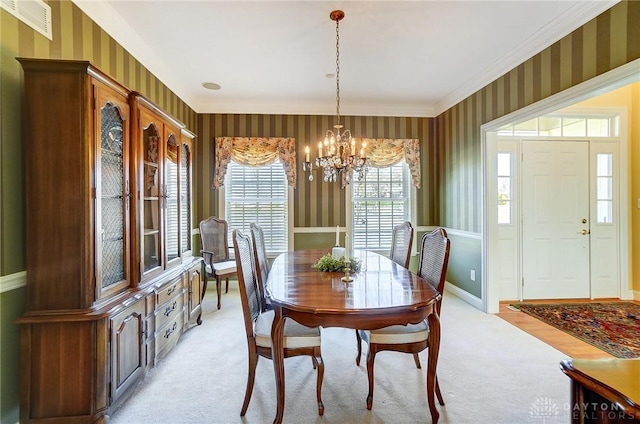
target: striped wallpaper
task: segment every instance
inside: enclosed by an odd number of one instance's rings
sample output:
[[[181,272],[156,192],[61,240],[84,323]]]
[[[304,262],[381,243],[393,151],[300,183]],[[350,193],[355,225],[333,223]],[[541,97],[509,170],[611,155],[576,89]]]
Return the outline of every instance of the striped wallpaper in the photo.
[[[217,213],[218,208],[216,191],[210,188],[213,177],[214,138],[224,136],[249,137],[292,137],[296,139],[296,150],[300,161],[306,145],[310,146],[312,152],[334,122],[334,116],[281,115],[205,114],[198,116],[197,132],[199,139],[196,153],[197,169],[195,192],[198,193],[195,208],[195,221]],[[343,116],[343,123],[356,137],[379,138],[415,138],[421,140],[422,189],[418,190],[418,201],[417,205],[418,225],[432,225],[439,219],[435,214],[438,183],[434,169],[430,164],[437,155],[436,145],[432,142],[431,129],[433,118],[363,117]],[[338,183],[323,183],[319,172],[315,171],[313,183],[308,181],[308,174],[302,174],[301,162],[297,164],[297,188],[294,192],[294,227],[331,227],[345,225],[345,192]]]
[[[52,21],[53,41],[49,40],[15,18],[6,12],[2,13],[2,48],[14,52],[13,56],[62,59],[88,60],[94,65],[117,80],[128,88],[142,93],[160,107],[184,123],[191,129],[195,128],[196,113],[182,101],[178,97],[76,6],[70,1],[47,1],[52,10]]]
[[[435,138],[441,148],[430,164],[437,168],[437,179],[441,184],[438,191],[439,197],[435,200],[439,225],[476,233],[481,233],[481,149],[480,126],[486,123],[585,81],[640,57],[640,1],[623,1],[515,68],[435,118]]]
[[[52,10],[52,21],[53,41],[49,40],[4,10],[0,11],[1,73],[2,94],[0,111],[3,125],[2,138],[2,195],[0,254],[0,275],[8,275],[25,269],[24,250],[23,185],[22,152],[21,143],[3,142],[7,140],[22,140],[19,117],[22,70],[15,57],[27,57],[87,60],[129,88],[140,92],[183,123],[191,130],[196,130],[196,113],[69,0],[48,2]]]
[[[478,269],[481,259],[481,243],[476,234],[481,233],[481,156],[480,125],[559,92],[640,57],[640,1],[623,1],[435,118],[345,117],[345,123],[355,136],[374,138],[416,138],[421,140],[422,189],[418,191],[418,226],[440,225],[459,231],[451,255],[460,258],[450,262],[450,281],[472,295],[479,296],[480,281],[474,286],[465,285],[470,265]],[[194,197],[194,222],[218,212],[217,195],[210,187],[213,174],[213,138],[221,136],[295,137],[299,153],[308,144],[313,146],[333,124],[333,116],[197,114],[69,0],[48,0],[52,9],[53,41],[46,39],[5,11],[0,11],[0,84],[2,88],[0,99],[0,158],[1,162],[0,219],[0,276],[24,272],[24,193],[20,97],[22,72],[16,57],[28,57],[88,60],[132,90],[140,91],[152,101],[184,123],[197,134]],[[294,227],[323,227],[344,226],[345,196],[339,185],[322,183],[319,177],[309,184],[299,165],[295,205]],[[20,299],[24,294],[24,288],[0,295],[3,302],[15,302],[15,308],[4,308],[1,321],[2,345],[7,347],[3,357],[1,390],[3,394],[0,421],[17,422],[17,393],[13,388],[18,386],[19,340],[14,321],[21,313]],[[638,181],[639,166],[631,165],[632,181]],[[636,257],[640,247],[634,244],[631,257]],[[640,272],[635,265],[634,276],[637,283]],[[634,228],[635,241],[640,228]]]

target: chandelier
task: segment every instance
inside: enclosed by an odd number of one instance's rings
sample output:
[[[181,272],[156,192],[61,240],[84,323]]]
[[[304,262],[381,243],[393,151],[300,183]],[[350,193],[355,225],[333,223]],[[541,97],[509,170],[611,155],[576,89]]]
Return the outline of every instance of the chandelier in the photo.
[[[313,182],[313,167],[322,168],[324,182],[335,182],[340,176],[344,184],[349,184],[353,173],[357,173],[359,178],[363,178],[367,168],[368,160],[366,156],[366,142],[362,141],[358,150],[356,144],[356,139],[352,137],[351,132],[341,124],[340,105],[340,85],[339,22],[346,16],[342,10],[335,10],[330,13],[330,19],[336,22],[336,122],[333,126],[334,130],[327,130],[324,140],[318,143],[318,155],[313,163],[309,160],[310,151],[309,146],[305,146],[305,160],[303,164],[303,172],[309,172],[308,180]]]

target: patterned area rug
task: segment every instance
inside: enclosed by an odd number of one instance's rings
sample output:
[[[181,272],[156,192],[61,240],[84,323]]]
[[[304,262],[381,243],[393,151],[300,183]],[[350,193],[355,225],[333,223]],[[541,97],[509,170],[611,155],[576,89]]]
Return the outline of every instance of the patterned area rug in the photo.
[[[511,306],[588,343],[619,358],[635,358],[640,357],[640,305],[628,302],[604,302],[600,303],[541,304],[526,303],[512,304]]]

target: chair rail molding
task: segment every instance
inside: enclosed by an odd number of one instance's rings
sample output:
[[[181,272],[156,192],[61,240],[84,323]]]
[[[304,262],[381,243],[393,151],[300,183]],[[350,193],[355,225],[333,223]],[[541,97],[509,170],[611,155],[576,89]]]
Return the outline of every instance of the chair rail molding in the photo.
[[[0,294],[6,292],[22,287],[26,287],[26,271],[22,271],[20,272],[3,276],[0,276]]]

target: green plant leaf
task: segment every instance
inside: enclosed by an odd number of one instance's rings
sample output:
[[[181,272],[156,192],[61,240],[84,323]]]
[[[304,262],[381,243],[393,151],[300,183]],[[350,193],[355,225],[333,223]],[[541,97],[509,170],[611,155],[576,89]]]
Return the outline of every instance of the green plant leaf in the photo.
[[[344,272],[346,265],[347,261],[344,256],[335,260],[330,253],[328,253],[322,257],[316,262],[311,267],[320,271],[331,272]],[[354,258],[350,258],[349,261],[351,272],[355,273],[359,271],[360,267],[360,261]]]

